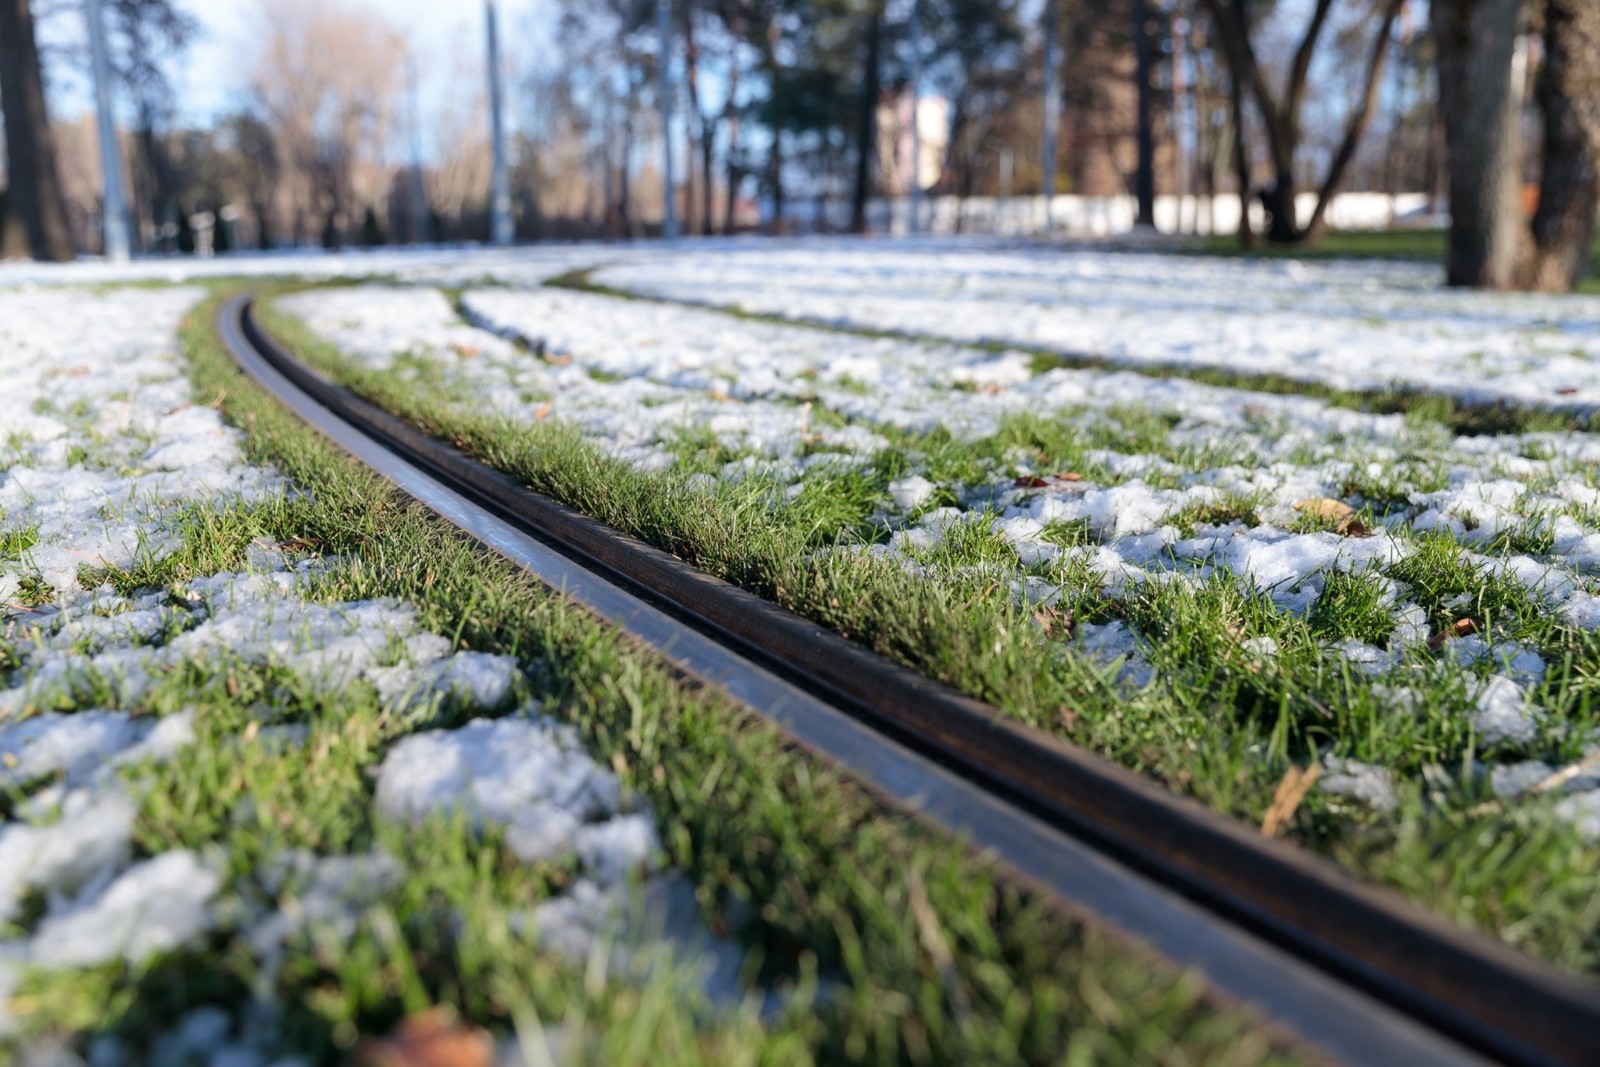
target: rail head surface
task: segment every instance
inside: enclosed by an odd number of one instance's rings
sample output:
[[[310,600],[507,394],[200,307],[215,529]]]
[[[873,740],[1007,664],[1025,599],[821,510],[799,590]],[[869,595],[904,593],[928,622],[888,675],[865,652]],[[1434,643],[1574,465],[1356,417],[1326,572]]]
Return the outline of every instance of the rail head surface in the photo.
[[[994,708],[917,674],[794,614],[550,500],[339,387],[296,359],[257,325],[243,296],[224,308],[224,331],[242,335],[271,368],[344,422],[487,510],[521,528],[562,555],[841,709],[897,742],[1205,908],[1456,1041],[1502,1061],[1528,1064],[1600,1062],[1600,994],[1595,987],[1411,905],[1396,894],[1362,883],[1326,861],[1274,840],[1076,747],[1024,727]]]

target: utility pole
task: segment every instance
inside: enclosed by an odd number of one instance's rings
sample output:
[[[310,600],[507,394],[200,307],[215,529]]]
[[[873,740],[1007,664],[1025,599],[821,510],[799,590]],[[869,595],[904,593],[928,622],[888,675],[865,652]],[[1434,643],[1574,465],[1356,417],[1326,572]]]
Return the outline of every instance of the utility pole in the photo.
[[[1057,0],[1046,0],[1043,21],[1043,98],[1042,177],[1042,194],[1044,198],[1046,231],[1053,229],[1053,200],[1055,185],[1056,139],[1060,113],[1060,94],[1058,85],[1057,26]]]
[[[922,74],[921,0],[912,0],[909,31],[909,42],[911,51],[910,92],[911,134],[910,196],[910,216],[909,229],[912,234],[920,233],[921,228],[923,191],[920,179],[921,145],[920,116],[920,83]]]
[[[422,165],[418,131],[420,122],[419,115],[417,78],[414,57],[408,52],[406,59],[406,74],[408,86],[408,120],[412,175],[412,193],[414,222],[412,237],[417,244],[427,244],[431,241],[429,211]]]
[[[126,263],[130,255],[130,241],[112,106],[109,65],[103,24],[101,0],[88,0],[86,11],[91,48],[98,123],[98,139],[104,177],[102,215],[104,249],[106,257],[114,263]]]
[[[670,12],[671,0],[657,0],[656,10],[659,44],[658,91],[663,150],[664,191],[663,238],[675,238],[678,232],[676,214],[672,141],[670,133],[671,117],[671,47]]]
[[[492,156],[491,209],[491,228],[492,242],[499,246],[511,245],[513,238],[510,195],[505,152],[501,94],[501,77],[497,37],[497,18],[494,0],[485,0],[485,8],[491,117]]]

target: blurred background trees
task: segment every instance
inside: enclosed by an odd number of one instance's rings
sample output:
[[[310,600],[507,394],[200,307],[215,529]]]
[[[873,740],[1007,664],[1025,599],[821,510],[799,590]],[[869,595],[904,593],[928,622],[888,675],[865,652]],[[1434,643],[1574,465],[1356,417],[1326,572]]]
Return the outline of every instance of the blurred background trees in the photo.
[[[1315,242],[1338,192],[1422,193],[1418,223],[1452,213],[1448,277],[1459,284],[1564,288],[1583,270],[1594,226],[1600,117],[1600,3],[1581,0],[666,0],[673,124],[661,128],[657,0],[542,0],[508,27],[513,201],[520,238],[628,238],[659,232],[663,211],[662,146],[671,137],[678,165],[671,195],[685,234],[863,230],[887,217],[871,204],[925,190],[961,228],[969,199],[1043,195],[1045,26],[1061,59],[1051,194],[1133,198],[1148,223],[1155,198],[1178,205],[1164,227],[1212,232],[1231,200],[1277,244]],[[197,31],[181,0],[108,0],[124,123],[123,150],[139,248],[149,251],[487,239],[490,152],[482,47],[468,41],[421,73],[403,28],[356,0],[259,0],[261,29],[238,59],[235,105],[206,129],[189,128],[165,78]],[[34,26],[82,19],[75,0],[0,1],[0,102],[6,117],[8,249],[53,259],[96,247],[99,176],[88,119],[48,122],[45,89],[85,66],[81,48],[40,49]],[[517,39],[537,31],[545,45],[518,50]]]

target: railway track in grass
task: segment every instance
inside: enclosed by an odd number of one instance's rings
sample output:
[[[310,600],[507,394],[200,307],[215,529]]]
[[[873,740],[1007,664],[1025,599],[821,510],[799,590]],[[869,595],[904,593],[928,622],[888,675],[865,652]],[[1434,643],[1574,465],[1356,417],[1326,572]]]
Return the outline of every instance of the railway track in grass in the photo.
[[[995,709],[884,659],[836,634],[550,500],[333,384],[297,360],[255,323],[249,294],[226,302],[217,325],[222,341],[245,372],[342,448],[476,539],[655,648],[686,676],[724,691],[893,805],[968,840],[1037,891],[1139,939],[1333,1059],[1354,1064],[1600,1063],[1600,989],[1430,914],[1319,859],[1178,796],[1141,776],[1016,723]]]

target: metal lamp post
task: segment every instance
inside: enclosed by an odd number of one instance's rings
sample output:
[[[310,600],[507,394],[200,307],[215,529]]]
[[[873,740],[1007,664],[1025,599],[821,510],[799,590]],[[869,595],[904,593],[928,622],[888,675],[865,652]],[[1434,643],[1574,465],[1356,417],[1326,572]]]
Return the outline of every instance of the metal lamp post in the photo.
[[[1059,106],[1057,36],[1057,0],[1046,0],[1043,24],[1043,92],[1042,189],[1045,211],[1045,226],[1047,231],[1053,228],[1053,199],[1055,188],[1056,137],[1060,117]]]
[[[492,145],[491,214],[491,240],[497,247],[512,244],[513,230],[502,117],[501,78],[497,37],[497,18],[494,0],[485,0]]]
[[[103,21],[101,0],[87,0],[86,15],[91,46],[98,126],[98,139],[104,178],[102,216],[104,250],[108,260],[117,263],[127,262],[130,256],[130,241],[111,97],[110,74]]]
[[[660,53],[658,75],[658,90],[663,147],[664,195],[663,237],[669,239],[676,237],[678,233],[675,198],[675,181],[671,131],[671,49],[670,16],[671,0],[657,0],[656,11]]]

